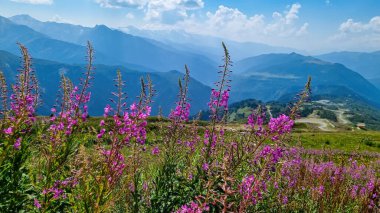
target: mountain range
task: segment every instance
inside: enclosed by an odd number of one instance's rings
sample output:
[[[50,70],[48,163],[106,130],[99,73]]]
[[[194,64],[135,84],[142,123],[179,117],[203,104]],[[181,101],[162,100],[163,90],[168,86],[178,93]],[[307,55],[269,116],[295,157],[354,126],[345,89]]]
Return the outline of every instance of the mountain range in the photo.
[[[162,112],[166,115],[174,108],[177,100],[177,95],[179,90],[178,83],[178,79],[183,77],[183,74],[177,71],[150,73],[138,71],[120,66],[110,66],[97,64],[95,67],[94,79],[90,88],[92,95],[89,104],[89,111],[90,115],[102,115],[106,104],[112,104],[108,99],[113,98],[111,93],[116,90],[114,80],[116,77],[116,72],[119,68],[126,85],[125,90],[128,96],[127,103],[132,104],[140,93],[140,78],[149,75],[154,85],[154,89],[157,90],[153,100],[152,109],[152,114],[157,114],[160,107],[162,108]],[[56,104],[57,95],[60,83],[60,76],[63,74],[71,79],[75,85],[79,85],[79,80],[82,76],[85,69],[85,65],[73,65],[40,59],[33,59],[33,68],[37,76],[42,94],[42,99],[43,103],[39,109],[39,113],[48,115],[51,107]],[[189,88],[189,98],[197,101],[192,102],[191,112],[196,113],[207,106],[206,104],[209,99],[209,93],[211,88],[202,84],[194,79],[190,79]],[[17,71],[20,67],[21,58],[6,51],[0,51],[0,69],[4,74],[7,80],[8,85],[14,83]]]
[[[39,21],[27,15],[20,15],[9,18],[0,17],[0,56],[0,67],[12,81],[12,76],[19,66],[18,51],[16,42],[20,42],[28,47],[34,60],[34,66],[44,91],[44,99],[49,107],[54,104],[59,82],[59,74],[66,73],[72,80],[79,79],[85,63],[85,44],[88,40],[92,42],[96,52],[96,67],[95,80],[92,89],[94,95],[89,107],[93,107],[91,114],[100,115],[113,88],[113,81],[117,69],[121,69],[123,76],[127,82],[127,91],[131,99],[137,95],[139,90],[138,79],[142,76],[150,75],[158,91],[153,108],[157,114],[158,106],[162,106],[164,113],[168,113],[173,106],[178,92],[178,80],[183,74],[185,63],[190,67],[192,78],[190,86],[190,97],[192,101],[192,113],[196,112],[207,107],[211,87],[216,80],[223,48],[218,46],[223,39],[218,38],[175,31],[170,32],[166,31],[161,32],[142,30],[131,28],[119,30],[110,28],[104,25],[98,25],[90,27],[61,23]],[[225,41],[235,62],[232,67],[231,102],[254,98],[265,102],[275,100],[290,100],[303,88],[308,76],[312,77],[312,90],[314,95],[330,95],[360,99],[371,105],[380,106],[380,90],[373,85],[377,76],[376,71],[378,67],[376,59],[377,52],[365,54],[353,54],[333,53],[313,57],[290,52],[295,50],[284,47],[275,47],[263,44],[249,42],[245,43],[233,41]],[[364,64],[370,64],[372,70],[366,69]],[[353,60],[356,56],[364,61],[359,60]],[[45,112],[49,109],[41,109]]]
[[[359,73],[364,77],[368,79],[373,79],[380,78],[380,51],[370,52],[350,52],[346,51],[344,52],[336,52],[315,56],[318,58],[327,61],[343,64],[349,68]]]
[[[218,67],[217,63],[199,54],[184,51],[171,48],[160,42],[124,33],[119,30],[111,29],[104,25],[97,25],[92,28],[66,24],[50,22],[42,22],[25,15],[20,16],[15,16],[10,18],[13,22],[21,25],[30,27],[32,29],[55,39],[62,39],[67,42],[70,42],[77,45],[85,45],[87,41],[91,41],[99,57],[106,55],[113,59],[109,62],[101,61],[99,62],[113,65],[120,64],[135,64],[145,66],[147,71],[155,71],[182,70],[184,63],[188,65],[192,71],[193,76],[203,83],[210,85],[216,80],[214,72]]]
[[[288,54],[267,54],[245,59],[236,63],[235,68],[237,75],[234,76],[232,88],[237,87],[241,88],[235,94],[236,99],[241,99],[246,96],[252,96],[249,98],[254,98],[265,101],[276,100],[288,94],[293,94],[301,90],[308,76],[312,76],[312,89],[314,94],[332,94],[336,93],[345,96],[349,94],[352,96],[358,95],[370,101],[379,103],[380,91],[373,85],[359,74],[349,69],[341,64],[328,62],[309,56],[305,56],[294,53]]]
[[[155,30],[139,29],[130,25],[129,27],[122,28],[122,31],[134,35],[148,38],[160,41],[174,48],[199,53],[199,52],[213,60],[220,58],[223,55],[220,43],[224,42],[228,44],[229,51],[234,61],[241,60],[245,58],[268,53],[287,53],[296,51],[297,52],[304,52],[302,51],[287,47],[273,46],[261,43],[249,42],[238,42],[211,36],[193,34],[180,30]]]

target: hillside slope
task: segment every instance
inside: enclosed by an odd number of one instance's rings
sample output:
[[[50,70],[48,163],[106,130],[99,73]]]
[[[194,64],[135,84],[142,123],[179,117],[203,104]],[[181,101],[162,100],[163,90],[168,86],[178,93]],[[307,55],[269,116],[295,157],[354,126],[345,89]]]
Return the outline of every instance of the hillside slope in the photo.
[[[271,100],[276,100],[287,94],[295,94],[301,90],[306,81],[308,76],[312,76],[312,90],[314,94],[329,94],[339,96],[360,96],[372,102],[376,103],[380,103],[380,91],[373,85],[359,74],[351,70],[340,64],[326,62],[313,57],[300,55],[295,53],[289,54],[268,54],[250,58],[237,62],[234,68],[236,75],[234,75],[232,83],[232,92],[236,94],[235,100],[253,98],[266,101]]]

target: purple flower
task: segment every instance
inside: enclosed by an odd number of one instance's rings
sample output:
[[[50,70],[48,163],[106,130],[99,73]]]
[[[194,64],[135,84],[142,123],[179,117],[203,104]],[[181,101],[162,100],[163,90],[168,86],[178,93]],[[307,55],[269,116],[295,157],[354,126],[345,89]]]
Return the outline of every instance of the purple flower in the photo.
[[[18,138],[14,144],[13,147],[14,145],[14,149],[19,150],[21,146],[21,138]]]
[[[137,107],[135,103],[134,102],[131,106],[130,104],[130,110],[133,111],[137,110]]]
[[[359,188],[357,185],[354,185],[352,188],[351,193],[350,193],[352,198],[355,199],[357,195],[357,192]]]
[[[224,90],[222,93],[221,102],[220,101],[220,106],[225,108],[225,110],[228,110],[228,104],[229,96],[229,92],[228,90]]]
[[[186,102],[178,102],[176,108],[170,113],[169,118],[176,120],[177,118],[180,122],[184,121],[188,121],[189,120],[190,110],[190,103]]]
[[[286,196],[284,196],[282,200],[282,204],[284,205],[288,203],[288,197]]]
[[[107,117],[109,113],[111,110],[111,109],[110,105],[106,105],[106,107],[104,109],[104,117]]]
[[[5,135],[6,134],[9,135],[13,134],[13,129],[14,128],[10,127],[4,130]]]
[[[157,146],[153,148],[152,153],[154,155],[158,155],[160,152],[159,148]]]
[[[144,182],[142,186],[143,190],[146,191],[148,190],[148,183],[146,182]]]
[[[38,209],[42,208],[41,207],[41,205],[37,199],[35,197],[34,202],[34,206]]]
[[[265,113],[261,114],[262,115],[257,115],[254,113],[252,113],[252,114],[248,116],[248,119],[247,124],[250,128],[254,129],[257,125],[257,127],[260,131],[262,128],[263,122],[264,124]]]
[[[123,172],[126,165],[125,164],[125,159],[124,157],[119,151],[103,150],[102,153],[106,160],[108,165],[108,181],[111,183],[113,183],[118,180],[121,176]]]
[[[223,110],[228,110],[229,91],[229,89],[227,89],[221,92],[221,93],[217,91],[214,89],[212,89],[211,94],[211,99],[208,105],[210,109],[213,113],[217,113],[215,112],[221,107],[225,109]],[[219,103],[218,101],[219,99]]]
[[[205,172],[206,171],[209,169],[209,164],[208,163],[204,163],[202,166],[202,168]]]
[[[286,133],[290,133],[294,124],[294,121],[292,120],[287,116],[283,114],[276,118],[271,118],[269,124],[268,124],[270,132],[275,134],[272,138],[273,141],[276,141],[280,135],[282,135]]]
[[[318,187],[318,191],[319,195],[323,195],[325,189],[323,185],[322,185]]]
[[[100,138],[98,139],[102,138],[106,130],[103,128],[102,130],[101,128],[99,135],[98,133],[97,138]]]
[[[209,207],[205,204],[202,204],[200,205],[192,201],[190,204],[181,206],[180,209],[177,210],[176,213],[200,213],[209,211]]]

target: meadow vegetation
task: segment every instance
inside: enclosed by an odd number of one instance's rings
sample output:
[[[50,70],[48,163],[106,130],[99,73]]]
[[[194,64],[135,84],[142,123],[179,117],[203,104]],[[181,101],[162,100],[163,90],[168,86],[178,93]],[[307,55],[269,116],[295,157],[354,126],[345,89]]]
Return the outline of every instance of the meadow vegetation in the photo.
[[[178,102],[167,118],[162,115],[150,117],[152,98],[156,92],[149,76],[141,79],[141,92],[138,98],[128,98],[124,91],[124,82],[120,72],[116,73],[115,88],[109,105],[104,106],[104,115],[100,118],[89,118],[87,103],[91,97],[89,90],[94,73],[92,45],[88,43],[88,64],[80,84],[76,86],[65,76],[61,77],[60,94],[56,105],[51,107],[51,117],[37,117],[36,110],[40,103],[38,82],[32,69],[30,57],[26,48],[20,44],[23,62],[15,84],[8,89],[5,78],[0,74],[1,115],[0,129],[0,212],[242,212],[378,212],[380,208],[380,132],[364,132],[350,133],[346,132],[326,133],[294,131],[295,121],[302,106],[310,97],[311,78],[287,112],[269,119],[260,106],[249,115],[245,124],[237,131],[228,124],[231,64],[229,53],[225,45],[223,63],[219,72],[220,78],[210,93],[209,112],[209,122],[198,121],[201,114],[190,120],[191,101],[187,98],[190,69],[185,65],[185,75],[179,82]]]

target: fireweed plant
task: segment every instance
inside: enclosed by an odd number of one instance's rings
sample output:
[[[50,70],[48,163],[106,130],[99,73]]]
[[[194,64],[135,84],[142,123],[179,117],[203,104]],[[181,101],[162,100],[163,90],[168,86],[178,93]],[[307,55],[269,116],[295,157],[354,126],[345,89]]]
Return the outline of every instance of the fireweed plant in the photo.
[[[71,169],[69,165],[75,157],[74,155],[79,145],[78,140],[74,137],[74,133],[82,131],[83,124],[86,120],[88,115],[88,110],[87,103],[90,99],[91,95],[88,91],[94,68],[93,65],[94,51],[91,44],[87,42],[87,60],[88,62],[84,76],[80,81],[79,87],[73,85],[70,79],[62,75],[59,95],[61,99],[51,109],[51,117],[46,122],[46,129],[41,129],[42,133],[38,135],[37,140],[41,146],[39,151],[43,156],[42,160],[35,164],[36,168],[40,172],[35,174],[33,179],[34,185],[38,188],[39,194],[34,200],[34,205],[42,211],[63,211],[69,204],[68,196],[73,187],[78,183],[74,173]]]
[[[134,212],[138,212],[141,201],[140,191],[141,169],[142,153],[147,149],[145,148],[147,119],[152,111],[150,106],[154,92],[153,85],[148,75],[147,80],[147,84],[143,78],[141,80],[141,92],[139,97],[137,103],[132,103],[127,110],[125,101],[127,95],[123,92],[124,82],[119,70],[115,79],[117,92],[112,93],[117,99],[110,99],[114,106],[108,105],[104,107],[104,118],[99,122],[100,130],[97,136],[100,144],[96,147],[97,153],[96,157],[99,160],[93,159],[89,167],[85,168],[86,172],[81,176],[80,183],[81,192],[79,196],[83,197],[83,209],[87,212],[103,212],[111,208],[113,203],[120,198],[124,198],[126,203],[130,204],[128,209]],[[123,148],[131,150],[126,156],[123,152]],[[117,189],[123,187],[123,183],[129,186],[123,189]],[[94,166],[100,168],[97,170],[93,170]]]
[[[94,50],[89,42],[87,48],[87,66],[78,87],[67,77],[62,75],[57,102],[51,109],[51,117],[36,117],[36,107],[40,104],[37,79],[32,68],[30,56],[24,45],[19,45],[22,56],[22,66],[13,85],[9,89],[4,75],[0,71],[0,212],[198,212],[380,212],[380,154],[347,152],[332,150],[308,150],[298,146],[290,147],[289,142],[298,140],[291,136],[297,114],[311,95],[311,77],[307,82],[303,90],[289,107],[288,112],[277,117],[267,117],[265,108],[260,106],[249,115],[242,131],[236,131],[227,124],[230,93],[231,60],[226,44],[222,44],[224,51],[223,63],[219,72],[220,78],[211,93],[208,105],[210,117],[206,125],[198,120],[200,116],[190,117],[191,102],[189,98],[190,70],[186,65],[183,78],[179,79],[179,94],[174,107],[166,119],[161,113],[156,122],[150,123],[151,104],[155,91],[149,76],[141,79],[141,91],[139,96],[127,104],[127,95],[124,91],[126,85],[119,70],[116,75],[115,88],[109,104],[104,107],[104,115],[99,118],[89,119],[87,104],[91,98],[90,88],[94,72]]]
[[[0,73],[0,79],[2,106],[0,125],[0,186],[0,211],[7,211],[11,210],[17,212],[23,209],[27,205],[28,195],[31,194],[30,180],[28,175],[28,169],[25,164],[30,153],[29,150],[31,133],[33,130],[33,126],[36,120],[35,111],[38,101],[38,86],[31,63],[31,59],[25,46],[18,43],[22,57],[22,66],[16,77],[16,82],[12,85],[10,98],[7,97],[7,87],[5,79],[2,73]]]

